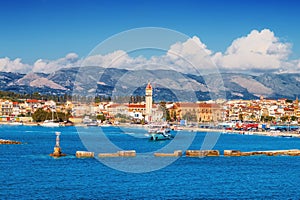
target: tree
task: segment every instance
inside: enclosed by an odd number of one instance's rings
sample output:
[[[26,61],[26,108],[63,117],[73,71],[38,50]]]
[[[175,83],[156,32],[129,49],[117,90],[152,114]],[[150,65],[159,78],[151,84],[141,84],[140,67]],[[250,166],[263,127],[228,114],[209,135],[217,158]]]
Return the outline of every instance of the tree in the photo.
[[[284,116],[279,119],[283,122],[285,122],[290,118],[288,116]]]
[[[172,115],[172,119],[175,121],[177,121],[177,116],[176,111],[173,111]]]
[[[97,114],[97,120],[101,120],[101,122],[105,121],[106,119],[106,118],[103,114],[99,114],[98,116]]]
[[[197,117],[195,112],[187,112],[183,115],[183,119],[194,122],[197,122]]]
[[[170,113],[168,109],[166,107],[166,102],[165,101],[162,101],[158,104],[160,104],[160,107],[163,112],[163,118],[164,118],[168,121],[172,120],[171,119]]]
[[[266,122],[270,122],[276,119],[274,118],[276,117],[270,116],[261,116],[261,121]]]
[[[291,116],[291,120],[293,121],[297,121],[299,119],[295,116]]]
[[[241,112],[238,117],[240,121],[243,121],[243,114]]]
[[[37,122],[41,122],[46,120],[47,118],[48,112],[43,110],[43,109],[40,108],[36,110],[32,115],[33,120]]]
[[[33,120],[37,122],[42,122],[46,120],[51,120],[52,118],[52,113],[46,111],[41,108],[40,108],[36,110],[32,115]],[[57,112],[56,111],[54,119],[55,117],[58,121],[62,122],[63,121],[67,121],[69,119],[70,115],[70,113]]]

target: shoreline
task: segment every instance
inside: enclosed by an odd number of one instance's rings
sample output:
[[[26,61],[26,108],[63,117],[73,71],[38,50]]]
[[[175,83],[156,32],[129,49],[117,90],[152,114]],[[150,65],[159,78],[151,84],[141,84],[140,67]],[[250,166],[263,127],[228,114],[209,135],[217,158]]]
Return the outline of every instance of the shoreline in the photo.
[[[270,137],[295,137],[300,138],[300,134],[294,131],[288,132],[281,132],[261,131],[243,131],[235,130],[215,129],[204,128],[194,127],[181,127],[181,130],[176,130],[174,131],[178,131],[185,130],[183,131],[198,132],[218,132],[222,134],[229,134],[250,135],[266,136]],[[23,122],[22,124],[10,122],[0,122],[0,125],[19,126],[40,126],[39,123],[33,122]],[[117,125],[110,125],[108,126],[116,127],[137,128],[142,128],[146,129],[146,126],[137,124],[131,125],[133,124],[119,124]],[[89,127],[85,124],[76,124],[73,126],[84,127]],[[99,125],[98,127],[104,127],[100,125]]]
[[[299,134],[295,132],[279,132],[261,131],[243,131],[233,130],[217,129],[199,128],[195,127],[195,128],[186,127],[182,127],[183,129],[181,130],[185,130],[197,132],[219,132],[222,134],[230,134],[249,135],[257,135],[261,136],[278,137],[296,137],[300,138],[300,134]]]

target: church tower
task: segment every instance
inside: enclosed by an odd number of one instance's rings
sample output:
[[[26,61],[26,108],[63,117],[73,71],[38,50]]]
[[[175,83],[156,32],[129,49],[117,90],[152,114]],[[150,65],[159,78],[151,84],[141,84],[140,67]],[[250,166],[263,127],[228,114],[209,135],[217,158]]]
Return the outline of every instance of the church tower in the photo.
[[[146,87],[145,94],[146,106],[145,119],[148,123],[149,122],[151,121],[152,109],[152,92],[153,94],[151,83],[150,85],[150,81]]]

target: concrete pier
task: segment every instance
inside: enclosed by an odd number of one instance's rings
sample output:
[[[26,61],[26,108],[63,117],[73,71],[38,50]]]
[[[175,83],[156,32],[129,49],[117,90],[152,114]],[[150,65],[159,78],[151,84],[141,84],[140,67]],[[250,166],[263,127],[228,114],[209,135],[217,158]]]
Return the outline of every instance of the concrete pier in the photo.
[[[296,156],[300,156],[300,150],[298,149],[293,149],[289,150],[280,150],[262,151],[258,151],[242,152],[238,150],[224,150],[224,156],[253,156],[257,155],[274,156],[281,155]]]
[[[98,157],[103,157],[101,158],[108,157],[119,157],[119,154],[117,153],[100,153],[99,152]]]
[[[0,144],[20,144],[22,143],[18,141],[8,140],[0,139]]]
[[[186,150],[186,156],[189,157],[197,157],[212,156],[219,156],[220,154],[221,153],[217,150]]]
[[[76,151],[76,157],[79,158],[93,158],[94,156],[94,152],[82,151]]]
[[[237,150],[224,150],[224,156],[241,156],[241,151]]]
[[[125,151],[119,151],[117,152],[120,157],[135,157],[136,155],[136,151],[134,150],[129,150]]]
[[[119,151],[115,153],[100,153],[99,152],[98,157],[135,157],[136,155],[136,151],[134,150],[129,150],[125,151]]]
[[[178,157],[182,156],[182,151],[181,150],[177,150],[172,153],[158,153],[160,152],[154,153],[154,156],[159,157]]]

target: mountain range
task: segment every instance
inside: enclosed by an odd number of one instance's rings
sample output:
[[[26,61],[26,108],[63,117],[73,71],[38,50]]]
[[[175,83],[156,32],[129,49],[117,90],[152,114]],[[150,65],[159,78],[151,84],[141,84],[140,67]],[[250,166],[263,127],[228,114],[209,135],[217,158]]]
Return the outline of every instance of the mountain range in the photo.
[[[51,94],[55,95],[74,94],[85,96],[101,95],[106,96],[128,96],[137,95],[144,96],[146,84],[150,81],[154,89],[153,94],[154,100],[177,101],[189,101],[206,100],[219,98],[234,99],[257,99],[261,96],[272,99],[283,98],[294,99],[300,95],[300,74],[284,74],[266,73],[258,75],[254,75],[235,73],[226,73],[203,75],[186,74],[170,70],[129,70],[112,68],[92,67],[76,68],[64,68],[50,74],[40,73],[32,73],[24,74],[8,72],[0,72],[0,90],[18,93],[29,93],[38,92],[42,94]]]

